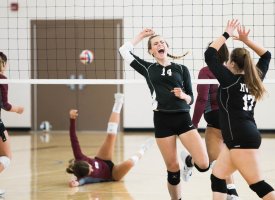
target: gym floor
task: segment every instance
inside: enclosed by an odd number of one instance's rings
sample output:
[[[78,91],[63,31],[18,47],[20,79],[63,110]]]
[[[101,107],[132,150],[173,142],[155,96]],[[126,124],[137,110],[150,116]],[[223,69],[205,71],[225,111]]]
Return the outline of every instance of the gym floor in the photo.
[[[162,200],[166,200],[170,199],[166,185],[166,173],[165,166],[156,143],[149,149],[138,163],[125,177],[122,181],[103,183],[85,185],[77,188],[72,188],[68,187],[68,181],[73,177],[65,172],[68,162],[73,156],[70,144],[68,132],[52,132],[48,133],[36,132],[23,134],[11,135],[13,154],[13,158],[10,167],[0,174],[0,189],[4,189],[5,193],[1,198],[8,200],[47,200],[51,199],[64,200],[123,200],[150,200],[155,199]],[[210,172],[202,173],[194,170],[193,175],[189,182],[182,182],[182,187],[183,199],[198,200],[211,200]],[[142,143],[149,137],[153,137],[153,133],[141,133],[137,132],[131,133],[122,133],[118,135],[113,161],[114,163],[118,163],[132,156],[139,148]],[[275,134],[264,134],[261,149],[261,159],[264,176],[266,181],[275,187]],[[105,137],[105,133],[95,132],[79,132],[78,135],[83,152],[87,155],[93,156],[96,152]],[[251,191],[242,177],[237,171],[234,175],[236,187],[242,200],[254,200],[259,199],[255,193]],[[184,147],[178,142],[178,153]]]

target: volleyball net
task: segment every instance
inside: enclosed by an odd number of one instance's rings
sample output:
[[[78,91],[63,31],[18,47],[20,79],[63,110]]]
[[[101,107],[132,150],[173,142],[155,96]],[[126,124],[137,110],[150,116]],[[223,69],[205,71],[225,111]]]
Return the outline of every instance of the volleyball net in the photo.
[[[204,65],[204,52],[209,43],[222,34],[228,19],[239,19],[242,24],[251,29],[250,37],[268,49],[274,55],[275,32],[274,11],[274,0],[212,0],[208,1],[198,0],[194,1],[190,0],[148,0],[144,1],[124,0],[119,1],[111,0],[61,0],[57,1],[47,0],[27,0],[10,3],[10,1],[2,1],[0,11],[0,36],[1,50],[8,56],[8,67],[5,73],[8,79],[0,82],[15,83],[48,84],[122,84],[144,82],[144,79],[124,62],[119,54],[118,49],[123,43],[133,38],[145,27],[153,28],[156,33],[163,36],[169,44],[171,54],[180,55],[187,51],[191,52],[182,60],[172,61],[185,65],[189,68],[193,82],[199,82],[197,78],[198,72]],[[134,53],[140,57],[153,62],[152,58],[147,52],[147,40],[145,40],[135,48]],[[90,50],[94,57],[90,64],[82,64],[80,57],[81,52],[86,49]],[[275,78],[275,59],[273,55],[266,82],[273,82]],[[229,49],[244,45],[237,41],[229,40],[227,44]],[[252,53],[254,59],[258,60],[258,56]]]

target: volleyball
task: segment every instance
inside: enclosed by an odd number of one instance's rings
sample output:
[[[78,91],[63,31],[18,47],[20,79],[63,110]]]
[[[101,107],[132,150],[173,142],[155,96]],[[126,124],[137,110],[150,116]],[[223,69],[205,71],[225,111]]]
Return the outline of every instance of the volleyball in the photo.
[[[89,50],[83,50],[80,55],[80,61],[84,64],[89,64],[93,62],[94,57],[93,53]]]

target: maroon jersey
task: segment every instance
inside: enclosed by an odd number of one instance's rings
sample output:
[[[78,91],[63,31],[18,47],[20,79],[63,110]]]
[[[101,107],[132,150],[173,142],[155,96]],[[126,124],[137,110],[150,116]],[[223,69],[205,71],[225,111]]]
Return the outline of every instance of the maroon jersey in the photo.
[[[0,113],[2,108],[3,109],[7,111],[9,111],[12,107],[13,106],[9,103],[8,102],[8,85],[6,84],[0,84],[0,91],[1,89],[0,96],[0,102],[1,106]],[[2,74],[0,74],[0,79],[6,79],[6,77]],[[1,112],[0,114],[0,119],[1,117]]]
[[[107,163],[100,159],[96,158],[91,158],[87,156],[82,153],[76,133],[75,119],[70,119],[70,136],[71,144],[75,160],[77,161],[82,160],[82,161],[86,161],[92,166],[93,170],[93,171],[88,177],[91,179],[84,179],[88,181],[82,182],[80,183],[83,184],[84,184],[88,182],[91,183],[106,181],[112,181],[112,173],[109,166],[108,167]]]
[[[198,84],[197,87],[197,93],[198,93],[195,105],[193,117],[192,121],[195,127],[196,126],[197,127],[203,113],[207,113],[214,110],[218,110],[217,94],[218,90],[218,84]],[[198,76],[199,79],[216,79],[215,77],[208,67],[206,66],[201,69]]]

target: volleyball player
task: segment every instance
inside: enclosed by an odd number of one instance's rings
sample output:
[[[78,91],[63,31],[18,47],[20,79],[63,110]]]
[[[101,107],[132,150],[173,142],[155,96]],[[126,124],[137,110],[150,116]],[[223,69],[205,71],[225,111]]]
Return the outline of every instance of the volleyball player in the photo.
[[[6,129],[1,117],[1,110],[0,111],[0,161],[0,173],[9,166],[11,161],[12,155],[10,144],[10,140],[8,132]],[[1,109],[2,109],[6,110],[4,111],[15,112],[19,114],[23,113],[24,109],[24,107],[11,105],[8,101],[8,85],[6,84],[0,84],[0,101]],[[0,52],[0,79],[6,79],[6,75],[5,77],[4,72],[6,70],[7,66],[7,56],[2,52]],[[0,195],[4,195],[4,190],[0,190]]]
[[[197,97],[195,103],[194,111],[192,121],[195,127],[197,128],[201,118],[204,114],[204,118],[207,124],[205,131],[205,140],[208,154],[210,163],[216,160],[224,145],[222,136],[220,128],[219,117],[219,111],[217,99],[218,84],[197,84]],[[227,200],[239,200],[238,196],[235,185],[234,185],[232,176],[230,176],[226,179],[227,187]],[[217,53],[218,61],[222,64],[226,63],[229,58],[229,52],[226,44],[223,44]],[[207,79],[211,80],[216,79],[213,74],[207,66],[204,66],[199,72],[198,79]]]
[[[119,50],[122,56],[128,64],[143,76],[146,80],[151,93],[153,102],[152,105],[154,113],[154,119],[155,135],[158,146],[167,168],[167,187],[172,200],[181,199],[180,168],[177,155],[176,140],[178,136],[180,141],[190,153],[192,157],[186,153],[182,153],[184,162],[183,179],[188,180],[191,175],[194,164],[199,171],[207,171],[209,167],[209,161],[205,146],[199,134],[192,123],[189,111],[193,100],[193,95],[191,81],[189,72],[186,66],[174,63],[169,61],[168,57],[177,58],[168,54],[168,45],[164,38],[158,35],[155,35],[153,29],[144,29],[130,42],[126,42]],[[156,62],[152,63],[142,59],[133,54],[133,47],[147,37],[149,37],[148,44],[148,53],[153,56]]]
[[[120,118],[120,113],[123,103],[123,94],[117,93],[115,96],[115,102],[109,120],[107,130],[107,134],[105,140],[99,149],[95,157],[94,158],[84,155],[81,150],[76,133],[76,119],[78,115],[78,110],[70,110],[70,139],[73,152],[74,158],[70,163],[66,171],[75,175],[76,179],[71,180],[69,183],[69,187],[75,187],[86,184],[91,183],[105,182],[112,181],[118,181],[122,179],[129,171],[140,159],[147,150],[151,147],[153,140],[149,139],[144,143],[139,151],[133,156],[129,159],[117,165],[112,162],[112,158],[114,150]]]
[[[257,100],[261,99],[265,93],[265,89],[262,82],[268,70],[271,57],[271,53],[261,46],[257,44],[248,37],[250,30],[247,30],[244,26],[240,26],[238,20],[230,20],[227,24],[224,34],[216,39],[205,52],[205,60],[208,66],[220,83],[218,94],[219,107],[220,113],[220,124],[224,141],[226,145],[219,155],[212,172],[211,177],[213,196],[213,200],[222,199],[226,199],[227,192],[225,179],[229,176],[237,169],[253,191],[261,198],[265,200],[275,200],[275,191],[269,184],[264,181],[262,173],[260,169],[259,153],[259,149],[261,142],[261,136],[257,128],[254,118],[254,108]],[[236,28],[239,35],[232,38],[239,40],[261,57],[255,66],[248,50],[244,48],[235,48],[231,53],[228,61],[226,67],[219,62],[217,52],[227,39],[232,36]]]

